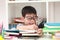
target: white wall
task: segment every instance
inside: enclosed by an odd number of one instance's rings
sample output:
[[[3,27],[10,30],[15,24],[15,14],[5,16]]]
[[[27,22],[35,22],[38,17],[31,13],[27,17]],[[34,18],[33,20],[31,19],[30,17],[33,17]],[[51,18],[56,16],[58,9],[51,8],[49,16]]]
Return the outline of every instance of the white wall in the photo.
[[[7,29],[8,29],[8,24],[7,26],[8,22],[8,17],[6,16],[8,16],[6,12],[6,0],[0,0],[0,23],[2,20],[3,24],[3,27]]]
[[[45,0],[48,1],[60,1],[60,0]]]
[[[48,9],[48,15],[46,16],[48,16],[47,20],[48,18],[47,22],[54,22],[54,3],[49,3],[48,6],[49,6]]]
[[[3,3],[4,5],[3,0],[0,0],[0,24],[2,22],[3,18],[3,7],[4,9],[3,5]]]
[[[9,5],[8,8],[8,19],[9,21],[7,22],[12,22],[14,20],[12,20],[15,16],[16,15],[15,12],[15,4],[7,4]]]
[[[17,1],[60,1],[60,0],[14,0]]]
[[[55,22],[59,22],[60,24],[60,2],[56,2],[55,5]]]
[[[38,2],[32,3],[34,2],[30,3],[19,3],[13,4],[9,4],[9,14],[12,14],[8,16],[10,16],[9,19],[11,19],[15,17],[21,17],[21,11],[24,6],[31,6],[35,7],[36,10],[39,17],[44,17],[45,19],[46,15],[46,7],[45,3],[41,2],[42,3]],[[12,16],[13,15],[15,16]],[[9,21],[9,23],[10,23],[10,22]]]
[[[59,24],[60,20],[60,16],[59,18],[60,14],[60,2],[50,2],[49,5],[49,9],[48,18],[48,22],[53,22],[57,23],[58,22]]]
[[[14,0],[17,1],[29,1],[27,0]]]

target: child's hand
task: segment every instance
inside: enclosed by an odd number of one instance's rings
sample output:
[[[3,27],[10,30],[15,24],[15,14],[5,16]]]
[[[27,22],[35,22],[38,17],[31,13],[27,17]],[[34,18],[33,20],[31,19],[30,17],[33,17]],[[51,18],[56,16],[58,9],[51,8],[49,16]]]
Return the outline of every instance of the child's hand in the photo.
[[[38,29],[37,31],[38,35],[39,33],[41,37],[43,33],[42,29]]]
[[[34,24],[32,25],[28,25],[27,28],[29,30],[37,30],[38,28],[38,26]]]

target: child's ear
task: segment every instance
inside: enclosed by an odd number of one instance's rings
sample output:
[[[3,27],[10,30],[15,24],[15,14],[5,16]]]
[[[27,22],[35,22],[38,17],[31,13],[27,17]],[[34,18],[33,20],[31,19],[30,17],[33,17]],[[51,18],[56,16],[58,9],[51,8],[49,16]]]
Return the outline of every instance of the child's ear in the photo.
[[[24,22],[25,21],[25,17],[23,17]]]

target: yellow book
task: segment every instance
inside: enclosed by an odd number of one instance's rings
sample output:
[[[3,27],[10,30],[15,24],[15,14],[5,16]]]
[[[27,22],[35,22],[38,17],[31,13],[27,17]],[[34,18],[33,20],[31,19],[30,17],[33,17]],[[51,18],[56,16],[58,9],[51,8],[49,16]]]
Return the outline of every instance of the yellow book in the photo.
[[[4,40],[4,39],[0,34],[0,40]]]

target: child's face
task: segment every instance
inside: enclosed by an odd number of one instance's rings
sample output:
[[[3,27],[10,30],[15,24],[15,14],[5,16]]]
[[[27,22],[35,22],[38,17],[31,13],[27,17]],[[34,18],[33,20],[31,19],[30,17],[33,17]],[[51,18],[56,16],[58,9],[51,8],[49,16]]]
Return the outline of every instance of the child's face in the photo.
[[[33,14],[26,14],[24,19],[24,23],[27,25],[37,24],[36,23],[37,15],[32,13]]]

